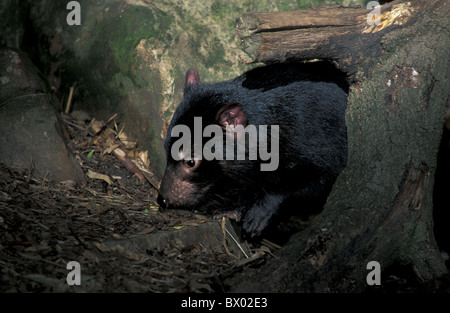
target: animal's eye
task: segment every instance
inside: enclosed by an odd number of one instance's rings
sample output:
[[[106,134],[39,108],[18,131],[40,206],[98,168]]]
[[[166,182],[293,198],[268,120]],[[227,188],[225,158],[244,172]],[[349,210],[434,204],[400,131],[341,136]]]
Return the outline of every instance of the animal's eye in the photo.
[[[186,161],[186,164],[190,167],[194,167],[196,165],[196,161],[194,160],[190,160]]]

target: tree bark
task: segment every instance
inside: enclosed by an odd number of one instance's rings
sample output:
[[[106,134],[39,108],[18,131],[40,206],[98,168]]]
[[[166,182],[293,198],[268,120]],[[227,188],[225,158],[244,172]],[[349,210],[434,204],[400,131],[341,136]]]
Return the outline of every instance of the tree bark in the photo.
[[[293,236],[277,257],[258,269],[251,269],[227,281],[231,291],[252,292],[357,292],[367,288],[366,278],[370,271],[366,265],[371,261],[377,261],[383,270],[394,264],[409,265],[421,281],[430,280],[447,273],[433,235],[432,197],[438,149],[444,125],[446,107],[449,100],[449,40],[450,22],[449,1],[395,1],[381,6],[381,24],[372,26],[367,23],[367,15],[370,10],[332,6],[292,12],[245,14],[237,25],[250,62],[264,62],[297,61],[318,58],[331,60],[348,75],[351,84],[346,115],[348,138],[348,164],[337,180],[322,213],[308,229]]]

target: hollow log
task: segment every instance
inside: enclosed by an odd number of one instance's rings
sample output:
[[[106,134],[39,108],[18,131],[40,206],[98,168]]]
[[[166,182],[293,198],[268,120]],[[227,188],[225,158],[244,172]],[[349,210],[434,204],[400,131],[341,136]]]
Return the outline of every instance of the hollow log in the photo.
[[[367,265],[372,261],[379,262],[382,272],[395,264],[400,264],[412,270],[418,279],[425,282],[443,276],[447,271],[433,235],[433,188],[439,145],[444,126],[446,108],[449,101],[450,82],[448,78],[450,47],[449,39],[450,23],[449,1],[419,1],[395,1],[381,6],[379,24],[367,23],[371,10],[335,6],[317,7],[302,11],[246,14],[241,17],[238,27],[248,62],[261,62],[268,63],[325,59],[332,62],[349,76],[350,88],[346,118],[348,141],[348,164],[337,180],[321,215],[305,231],[295,234],[274,259],[258,269],[251,269],[225,281],[232,292],[356,292],[370,288],[366,279],[370,272]]]

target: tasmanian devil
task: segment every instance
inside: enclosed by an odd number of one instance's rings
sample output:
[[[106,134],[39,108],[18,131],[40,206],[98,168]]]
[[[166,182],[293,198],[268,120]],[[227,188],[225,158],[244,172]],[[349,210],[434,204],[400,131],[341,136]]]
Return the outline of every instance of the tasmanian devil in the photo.
[[[240,221],[245,232],[251,236],[260,235],[281,208],[287,206],[300,210],[307,205],[323,206],[337,176],[345,167],[347,159],[347,142],[345,120],[347,92],[344,81],[329,63],[277,64],[254,69],[230,81],[211,84],[201,83],[198,72],[193,69],[187,70],[184,89],[184,98],[176,110],[169,126],[165,146],[167,157],[167,165],[160,189],[158,201],[161,206],[170,208],[193,209],[207,208],[216,217],[227,216]]]

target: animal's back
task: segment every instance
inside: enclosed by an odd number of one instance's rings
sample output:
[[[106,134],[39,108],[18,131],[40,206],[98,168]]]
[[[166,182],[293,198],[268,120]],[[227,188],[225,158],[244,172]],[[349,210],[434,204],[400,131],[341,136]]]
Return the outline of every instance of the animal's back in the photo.
[[[301,208],[312,203],[316,205],[323,205],[337,176],[345,166],[347,158],[347,143],[345,121],[345,112],[347,99],[346,86],[338,75],[323,76],[315,72],[317,65],[280,64],[254,69],[230,81],[211,84],[200,83],[197,72],[190,69],[187,74],[184,98],[177,109],[170,124],[166,147],[168,155],[168,165],[161,186],[161,200],[172,207],[189,208],[202,205],[228,216],[235,216],[243,222],[242,226],[247,233],[259,235],[273,216],[277,215],[281,207],[288,205]],[[223,130],[227,124],[241,124],[246,127],[255,126],[259,133],[261,127],[279,126],[278,143],[272,147],[270,134],[265,138],[268,149],[277,149],[279,163],[274,171],[261,171],[259,165],[264,162],[259,158],[255,160],[188,160],[175,161],[169,155],[172,144],[178,139],[170,136],[171,131],[176,125],[183,124],[194,130],[194,117],[202,117],[203,128],[210,124],[218,124]],[[258,147],[263,143],[258,137]],[[329,66],[321,64],[325,69]]]

